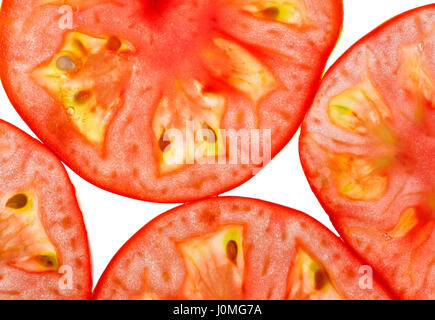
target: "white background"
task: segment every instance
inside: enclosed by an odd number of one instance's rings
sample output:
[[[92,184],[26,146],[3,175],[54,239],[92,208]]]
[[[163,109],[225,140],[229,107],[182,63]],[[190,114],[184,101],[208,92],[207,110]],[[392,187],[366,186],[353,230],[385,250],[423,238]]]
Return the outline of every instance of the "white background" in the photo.
[[[94,285],[96,283],[104,269],[118,249],[137,231],[149,221],[158,215],[177,205],[159,204],[137,201],[109,193],[90,184],[68,169],[72,181],[75,186],[87,227],[93,259]],[[273,202],[300,210],[312,216],[330,228],[334,230],[326,214],[312,193],[307,182],[301,167],[298,155],[298,133],[292,140],[274,160],[254,178],[240,187],[229,192],[225,195],[252,197]],[[398,14],[413,8],[432,3],[427,0],[344,0],[345,19],[343,33],[339,42],[328,63],[328,67],[338,59],[351,45],[380,24]],[[35,136],[14,110],[1,87],[0,92],[0,118],[13,124],[35,137]]]

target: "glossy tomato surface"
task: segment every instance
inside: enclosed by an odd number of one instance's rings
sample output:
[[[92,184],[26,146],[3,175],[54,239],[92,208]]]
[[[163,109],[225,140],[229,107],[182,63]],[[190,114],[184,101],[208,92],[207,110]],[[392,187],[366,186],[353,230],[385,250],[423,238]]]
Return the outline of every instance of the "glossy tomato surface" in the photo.
[[[27,300],[56,299],[88,299],[92,289],[90,258],[87,236],[82,216],[75,197],[75,191],[60,161],[41,144],[20,130],[4,122],[0,121],[0,205],[0,300],[23,299]]]
[[[126,243],[115,256],[102,276],[93,295],[97,299],[275,299],[389,299],[389,295],[371,276],[365,273],[365,267],[338,238],[323,226],[308,216],[292,209],[254,199],[229,197],[208,199],[178,207],[158,217],[143,228]]]
[[[327,74],[303,125],[300,143],[300,154],[305,172],[313,190],[330,216],[334,225],[347,242],[371,265],[380,273],[397,297],[411,299],[435,299],[435,109],[435,5],[429,5],[403,14],[386,23],[354,45],[332,68]]]
[[[327,59],[337,40],[342,24],[342,0],[202,0],[132,0],[128,1],[100,0],[4,0],[0,15],[0,75],[6,91],[15,108],[35,133],[69,166],[87,180],[107,190],[134,198],[159,202],[182,202],[221,193],[239,185],[257,173],[293,136],[312,100]]]

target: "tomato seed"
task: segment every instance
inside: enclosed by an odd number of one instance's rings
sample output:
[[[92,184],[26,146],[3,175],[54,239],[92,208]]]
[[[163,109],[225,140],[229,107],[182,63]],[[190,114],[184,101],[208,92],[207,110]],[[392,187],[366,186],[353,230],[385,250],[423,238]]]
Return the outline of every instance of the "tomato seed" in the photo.
[[[327,284],[328,280],[328,276],[324,270],[322,269],[318,269],[320,270],[316,270],[314,277],[315,285],[315,289],[317,290],[321,290]]]
[[[226,248],[226,252],[228,259],[232,261],[235,265],[238,253],[238,248],[237,244],[234,240],[230,240],[227,244]]]
[[[270,7],[261,11],[261,14],[266,18],[272,19],[276,19],[280,13],[278,8],[276,7]]]
[[[13,209],[19,209],[23,208],[27,205],[28,201],[28,199],[26,195],[24,194],[17,194],[9,198],[9,199],[6,204],[6,207]]]
[[[162,152],[166,152],[170,150],[169,149],[168,147],[170,146],[171,142],[167,134],[164,132],[161,136],[159,140],[159,147]]]
[[[57,59],[56,64],[57,68],[63,71],[70,71],[76,68],[76,64],[73,62],[71,58],[65,55],[61,56]]]
[[[111,36],[108,40],[106,45],[106,49],[112,51],[117,51],[121,48],[122,44],[120,40],[116,37],[115,36]]]
[[[91,97],[92,96],[92,92],[89,90],[83,90],[78,92],[77,92],[74,97],[75,102],[79,103],[80,104],[87,102]]]

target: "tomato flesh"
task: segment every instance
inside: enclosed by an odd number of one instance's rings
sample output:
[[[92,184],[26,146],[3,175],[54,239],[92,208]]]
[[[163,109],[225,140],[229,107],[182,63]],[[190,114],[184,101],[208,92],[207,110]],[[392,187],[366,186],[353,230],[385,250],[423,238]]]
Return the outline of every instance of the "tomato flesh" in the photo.
[[[41,144],[16,128],[0,120],[0,160],[2,164],[0,171],[1,186],[0,193],[0,300],[23,299],[29,300],[51,299],[89,299],[92,287],[90,256],[86,232],[82,216],[75,197],[75,191],[60,161]]]
[[[370,290],[361,285],[361,263],[340,240],[325,228],[309,217],[294,210],[258,200],[231,197],[209,199],[181,206],[158,217],[142,229],[123,246],[112,260],[102,276],[94,292],[94,299],[190,299],[194,300],[257,299],[327,300],[336,299],[390,299],[389,293],[374,279]]]
[[[300,142],[300,154],[305,172],[313,190],[330,216],[338,231],[359,254],[377,270],[398,297],[409,299],[435,299],[435,257],[433,249],[435,238],[434,174],[435,162],[435,133],[433,125],[435,118],[435,96],[434,31],[435,5],[429,5],[403,14],[386,23],[359,42],[344,55],[326,75],[314,103],[303,124]]]
[[[66,1],[71,10],[64,11],[65,1],[47,0],[4,0],[0,16],[1,42],[4,49],[0,53],[0,75],[6,91],[13,105],[39,138],[76,172],[89,181],[107,190],[134,198],[162,202],[183,202],[221,193],[243,183],[259,171],[290,139],[297,129],[319,81],[327,58],[337,39],[342,25],[342,3],[338,0],[317,1],[311,0],[271,1],[241,0],[198,1],[188,0],[134,0],[122,4],[114,0]],[[265,133],[260,140],[252,130]],[[249,155],[246,161],[239,154]]]

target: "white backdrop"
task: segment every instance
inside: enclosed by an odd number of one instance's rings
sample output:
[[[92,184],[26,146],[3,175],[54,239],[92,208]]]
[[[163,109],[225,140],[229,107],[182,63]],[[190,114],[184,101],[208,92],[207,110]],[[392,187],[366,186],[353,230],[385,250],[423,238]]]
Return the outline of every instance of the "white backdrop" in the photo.
[[[117,250],[137,231],[149,221],[158,215],[177,205],[159,204],[137,201],[106,192],[88,183],[67,168],[70,177],[77,190],[77,194],[87,226],[93,261],[94,285],[98,280],[101,274]],[[224,195],[251,197],[273,202],[300,210],[314,217],[335,232],[328,218],[311,191],[302,170],[298,155],[298,141],[299,133],[293,139],[273,161],[255,177],[243,185]],[[398,14],[413,8],[432,3],[434,1],[422,0],[344,0],[345,16],[343,33],[339,42],[328,63],[328,67],[338,59],[351,45],[380,24]],[[33,133],[16,113],[1,87],[0,92],[0,118],[13,124],[35,137]]]

